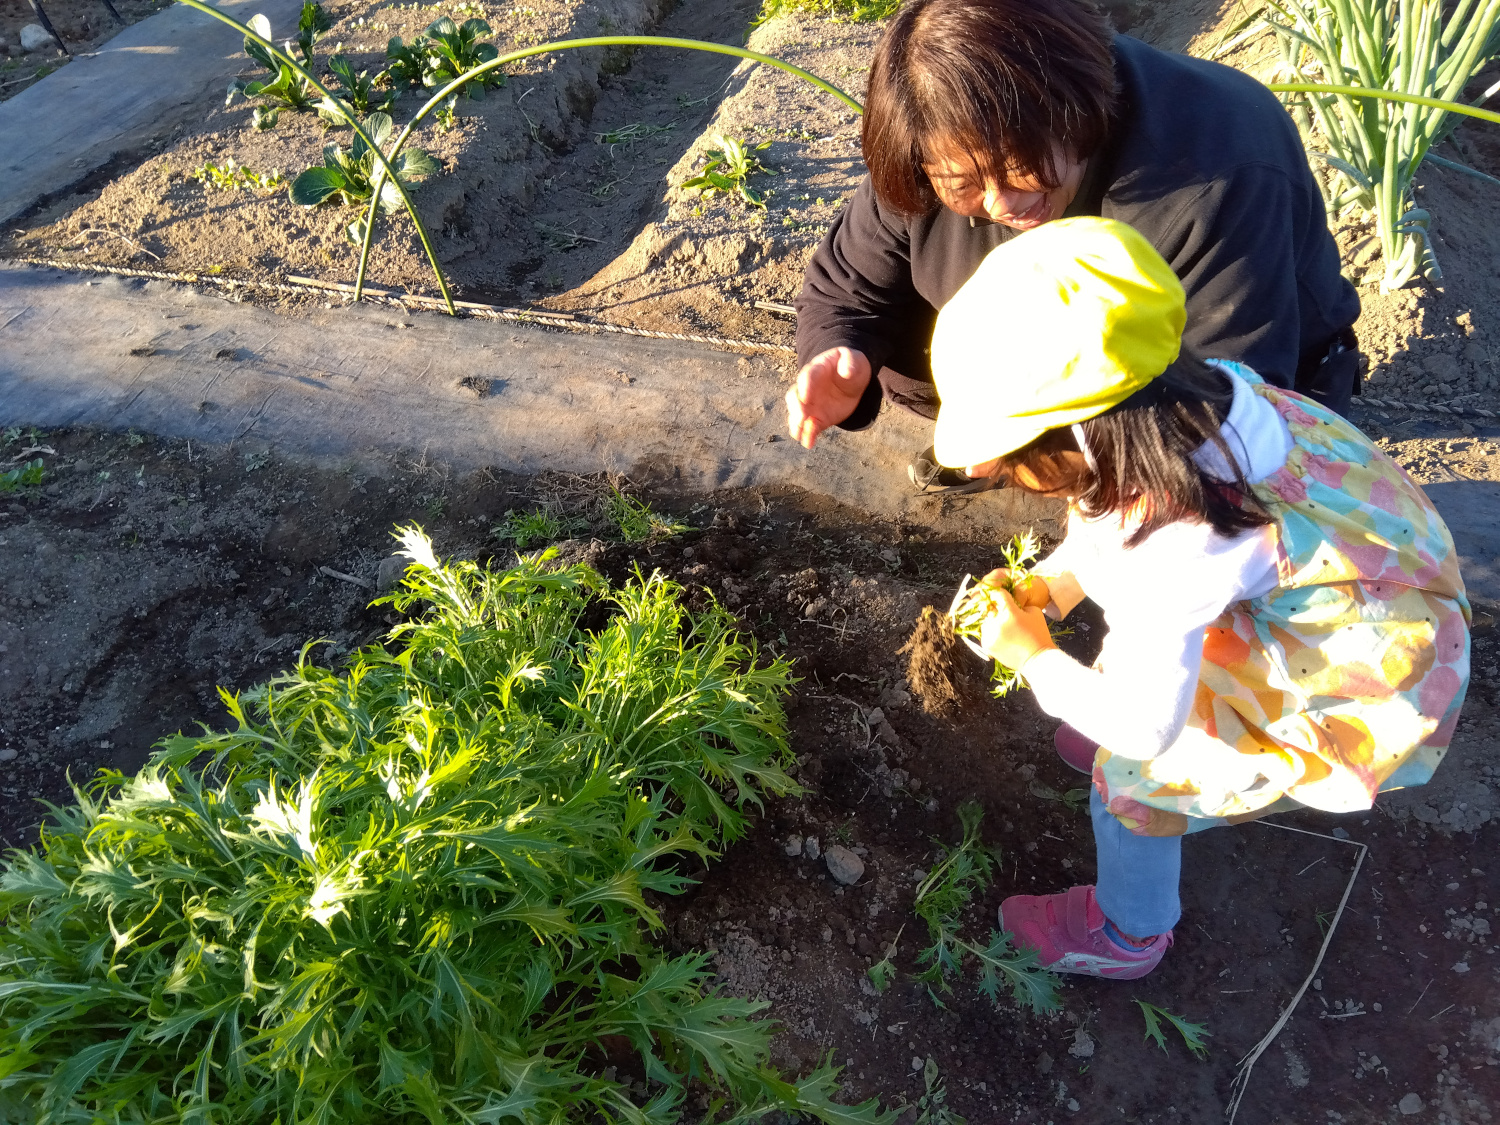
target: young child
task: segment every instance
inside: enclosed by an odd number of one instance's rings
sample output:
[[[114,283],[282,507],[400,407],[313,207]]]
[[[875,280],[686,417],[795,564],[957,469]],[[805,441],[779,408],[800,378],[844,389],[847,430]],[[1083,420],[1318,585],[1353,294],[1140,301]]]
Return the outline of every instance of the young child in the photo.
[[[1091,811],[1097,850],[1097,883],[1056,894],[1007,898],[1000,923],[1053,970],[1133,980],[1153,970],[1173,941],[1183,834],[1304,806],[1338,813],[1371,809],[1377,792],[1426,783],[1449,744],[1469,678],[1468,606],[1450,534],[1422,491],[1354,426],[1305,397],[1269,386],[1242,364],[1180,356],[1184,291],[1163,258],[1131,227],[1101,218],[1055,221],[998,246],[939,316],[931,350],[942,406],[934,437],[938,460],[1070,503],[1066,540],[984,625],[980,644],[1000,663],[1022,672],[1045,712],[1065,722],[1055,741],[1065,761],[1092,775]],[[1086,596],[1103,608],[1109,629],[1098,662],[1087,668],[1053,646],[1045,616],[1064,617]]]

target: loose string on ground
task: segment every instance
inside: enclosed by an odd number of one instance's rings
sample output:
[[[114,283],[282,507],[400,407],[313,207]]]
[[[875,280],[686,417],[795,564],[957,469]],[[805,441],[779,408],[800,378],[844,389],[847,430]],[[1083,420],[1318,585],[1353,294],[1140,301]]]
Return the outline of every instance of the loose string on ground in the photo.
[[[1282,1031],[1302,998],[1317,976],[1337,929],[1368,851],[1368,846],[1362,843],[1294,827],[1267,820],[1255,822],[1269,827],[1316,837],[1358,848],[1358,854],[1342,897],[1311,968],[1302,984],[1266,1035],[1241,1059],[1231,1087],[1232,1095],[1226,1110],[1228,1125],[1232,1125],[1243,1097],[1248,1087],[1249,1076],[1255,1063]]]
[[[794,356],[794,347],[771,342],[644,329],[554,310],[515,308],[460,301],[454,303],[464,315],[580,332],[616,334],[695,343],[731,350]],[[303,295],[353,292],[353,286],[291,275],[286,282],[270,282],[218,277],[194,273],[151,270],[32,257],[14,257],[3,259],[8,262],[66,270],[213,287],[223,290]],[[443,303],[435,298],[366,286],[364,293],[370,300],[403,308],[442,309]]]
[[[1410,403],[1361,395],[1352,400],[1352,405],[1384,411],[1393,411],[1411,413],[1428,413],[1456,417],[1476,417],[1488,419],[1500,418],[1500,413],[1475,407],[1457,408],[1439,404]]]

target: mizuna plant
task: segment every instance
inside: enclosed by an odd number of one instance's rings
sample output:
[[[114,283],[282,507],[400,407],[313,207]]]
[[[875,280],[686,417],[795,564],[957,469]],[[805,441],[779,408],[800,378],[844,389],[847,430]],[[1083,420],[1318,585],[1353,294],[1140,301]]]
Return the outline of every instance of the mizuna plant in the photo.
[[[668,37],[623,35],[589,37],[538,44],[500,55],[469,70],[439,88],[400,132],[389,156],[377,150],[375,154],[376,168],[372,200],[363,228],[365,232],[353,296],[357,300],[362,297],[380,193],[384,181],[396,173],[393,164],[412,132],[430,114],[438,110],[470,80],[484,78],[502,67],[525,58],[560,50],[622,46],[654,46],[698,50],[747,59],[783,70],[835,97],[857,114],[864,112],[860,103],[830,83],[790,63],[743,48],[704,41]],[[355,110],[339,100],[286,52],[276,49],[269,39],[202,0],[176,0],[238,30],[281,64],[289,65],[332,104],[323,107],[337,113],[359,132]],[[450,289],[426,230],[407,192],[400,188],[403,203],[414,224],[449,313],[456,316]]]
[[[938,851],[936,863],[916,891],[915,912],[927,925],[931,944],[919,954],[918,963],[927,967],[915,978],[927,984],[929,996],[940,1007],[944,1007],[933,986],[951,994],[951,978],[961,975],[965,961],[973,957],[979,968],[978,991],[998,1007],[1002,985],[1008,986],[1014,1000],[1038,1013],[1060,1009],[1055,975],[1040,966],[1036,950],[1016,951],[1011,944],[1009,934],[992,930],[988,942],[982,946],[966,940],[961,933],[961,915],[976,893],[982,892],[991,881],[997,855],[983,845],[979,836],[983,812],[979,804],[970,802],[957,808],[963,835],[959,845],[951,848],[934,839]]]
[[[1458,113],[1472,110],[1453,101],[1500,47],[1500,0],[1266,0],[1266,22],[1277,36],[1284,70],[1296,81],[1271,85],[1283,95],[1310,152],[1325,165],[1320,179],[1330,217],[1356,206],[1374,217],[1385,264],[1382,289],[1400,288],[1419,273],[1434,279],[1442,276],[1429,235],[1430,213],[1413,205],[1413,179],[1430,149],[1452,131]],[[1370,97],[1376,89],[1401,98]],[[1444,165],[1469,170],[1446,160]]]
[[[751,1122],[776,1112],[843,1125],[886,1125],[895,1115],[836,1103],[837,1069],[825,1064],[799,1081],[782,1080],[766,1062],[772,1025],[754,1018],[765,1005],[715,994],[708,954],[668,955],[650,940],[662,923],[646,896],[677,895],[693,883],[685,870],[738,838],[765,794],[794,793],[780,701],[790,682],[785,662],[763,663],[718,607],[690,615],[664,577],[638,575],[614,593],[586,566],[552,570],[546,558],[494,573],[469,562],[441,565],[417,528],[399,536],[414,566],[387,604],[416,616],[335,671],[313,665],[307,646],[295,668],[242,697],[222,693],[237,730],[168,738],[133,778],[107,771],[60,809],[36,849],[12,853],[0,878],[0,1120],[38,1125],[105,1121],[122,1125],[408,1125],[591,1122],[666,1125],[680,1121],[690,1083],[718,1096],[703,1121]],[[613,1056],[636,1060],[647,1094],[614,1077]],[[594,632],[581,623],[603,601],[614,611]]]
[[[986,660],[992,659],[979,644],[980,633],[984,622],[996,609],[993,587],[975,581],[972,575],[966,575],[951,605],[948,616],[954,634],[975,654]],[[1033,533],[1028,532],[1014,536],[1001,550],[1005,570],[1010,576],[1001,584],[1006,593],[1014,593],[1017,583],[1014,574],[1024,574],[1040,553],[1040,544]],[[993,696],[1003,697],[1016,688],[1027,686],[1022,674],[995,661],[991,676]],[[1069,630],[1049,627],[1054,636],[1063,635]]]

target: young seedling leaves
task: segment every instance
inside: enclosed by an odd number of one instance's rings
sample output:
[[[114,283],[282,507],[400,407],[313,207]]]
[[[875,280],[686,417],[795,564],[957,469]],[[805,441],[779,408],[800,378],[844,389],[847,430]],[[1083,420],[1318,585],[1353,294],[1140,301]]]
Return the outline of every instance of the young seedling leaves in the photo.
[[[991,931],[989,944],[982,950],[974,950],[980,964],[979,991],[993,1003],[998,1004],[1001,981],[1008,985],[1014,1001],[1038,1014],[1058,1010],[1062,1007],[1056,975],[1042,967],[1037,951],[1031,949],[1017,950],[1012,946],[1013,934]]]
[[[882,993],[887,991],[894,978],[896,971],[895,966],[887,957],[867,968],[867,977],[877,992]]]
[[[434,87],[445,85],[471,70],[498,57],[498,49],[491,43],[479,43],[478,39],[492,35],[491,26],[483,19],[472,18],[459,25],[446,16],[433,22],[425,31],[426,70],[421,80],[425,86]],[[483,99],[487,87],[504,86],[505,75],[496,69],[467,82],[459,91],[472,99]]]
[[[764,209],[764,197],[748,185],[748,176],[758,172],[770,172],[755,154],[769,147],[770,140],[751,148],[737,138],[721,135],[716,139],[719,147],[706,152],[707,161],[699,174],[683,182],[682,189],[700,191],[705,199],[712,199],[716,193],[737,194],[748,206]]]
[[[1146,1027],[1145,1038],[1152,1040],[1165,1052],[1167,1045],[1160,1021],[1165,1020],[1176,1028],[1191,1053],[1201,1059],[1207,1059],[1208,1049],[1205,1039],[1212,1036],[1205,1025],[1192,1023],[1164,1009],[1138,999],[1134,1001],[1141,1009]]]
[[[272,55],[264,44],[247,36],[244,40],[244,51],[250,58],[272,74],[276,74],[280,69],[280,64]],[[268,18],[263,14],[255,14],[248,22],[249,29],[262,39],[271,41],[272,29]]]
[[[368,71],[355,72],[347,55],[337,54],[328,59],[328,71],[336,78],[344,103],[357,114],[363,116],[376,112],[390,112],[397,98],[396,91],[379,91],[376,87],[388,75],[384,70],[371,77]],[[348,124],[345,118],[326,97],[320,104],[320,117],[336,125]]]
[[[336,198],[353,205],[367,204],[374,192],[375,156],[360,134],[356,134],[348,150],[334,143],[324,147],[324,165],[303,171],[291,184],[290,197],[293,203],[306,207],[315,207]],[[395,160],[395,173],[403,186],[412,187],[419,181],[438,172],[441,166],[423,149],[407,148]],[[376,145],[383,147],[393,133],[393,121],[387,113],[374,113],[365,118],[360,126]],[[390,214],[402,205],[401,196],[394,183],[387,179],[381,185],[380,210]],[[351,241],[362,240],[364,219],[350,225],[348,233]]]
[[[301,54],[304,67],[311,68],[313,48],[316,40],[333,27],[333,21],[318,2],[305,3],[301,11],[296,41]]]

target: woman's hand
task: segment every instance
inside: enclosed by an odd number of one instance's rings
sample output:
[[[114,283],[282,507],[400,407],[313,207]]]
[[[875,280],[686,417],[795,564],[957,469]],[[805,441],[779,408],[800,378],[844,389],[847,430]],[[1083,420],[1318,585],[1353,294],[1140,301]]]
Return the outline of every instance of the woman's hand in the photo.
[[[862,352],[843,346],[830,349],[816,356],[799,372],[794,386],[785,396],[788,413],[788,429],[790,436],[808,449],[812,449],[819,435],[826,429],[847,419],[857,407],[872,376],[869,359]]]
[[[993,609],[980,625],[980,645],[986,653],[1004,667],[1018,671],[1039,652],[1055,648],[1045,616],[1036,605],[1021,606],[1004,588],[992,587]],[[1022,595],[1028,603],[1033,602],[1038,595],[1034,588],[1023,588]],[[1041,579],[1031,579],[1044,593],[1046,588]],[[986,580],[986,586],[995,575],[1004,572],[993,572]],[[1049,600],[1044,596],[1041,605]]]

